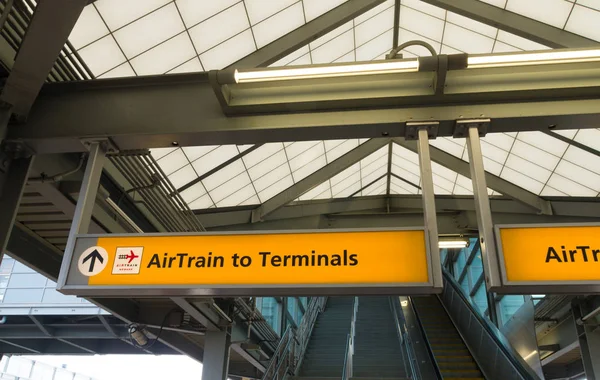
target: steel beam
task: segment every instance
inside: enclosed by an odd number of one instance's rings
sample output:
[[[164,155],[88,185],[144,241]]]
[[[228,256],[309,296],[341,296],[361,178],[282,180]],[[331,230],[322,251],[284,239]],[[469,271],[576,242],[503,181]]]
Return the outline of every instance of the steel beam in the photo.
[[[264,218],[286,204],[296,199],[300,196],[368,156],[389,143],[389,139],[371,139],[338,158],[312,174],[299,181],[292,186],[271,198],[252,212],[252,222],[262,221]]]
[[[202,374],[202,380],[227,380],[230,354],[231,337],[227,331],[207,331],[205,338],[205,359],[203,363]]]
[[[40,1],[37,5],[31,21],[21,44],[13,67],[0,96],[1,100],[13,106],[14,113],[21,115],[26,115],[38,94],[67,39],[87,2],[86,0],[55,0],[51,1]]]
[[[1,212],[0,217],[0,263],[3,253],[7,247],[16,217],[20,202],[33,161],[35,157],[32,156],[24,158],[17,158],[9,161],[9,166],[3,182],[0,186],[0,208]]]
[[[37,99],[25,124],[10,125],[7,137],[11,139],[21,139],[38,153],[81,152],[86,150],[79,138],[107,136],[122,150],[177,146],[232,144],[252,144],[270,142],[405,136],[405,123],[417,120],[436,120],[440,122],[438,136],[452,136],[456,119],[477,118],[483,115],[491,119],[491,133],[547,130],[549,125],[556,125],[555,130],[600,127],[600,100],[591,98],[595,88],[572,88],[574,84],[564,83],[564,88],[525,92],[519,97],[512,92],[493,92],[481,94],[477,91],[457,95],[451,94],[388,98],[389,104],[374,104],[368,108],[364,99],[355,104],[318,108],[319,102],[311,102],[311,112],[297,112],[298,103],[282,103],[277,113],[269,112],[260,105],[250,113],[233,117],[225,116],[205,73],[193,73],[174,76],[144,77],[48,84]]]
[[[298,28],[261,48],[229,66],[228,68],[243,68],[266,67],[302,47],[371,9],[385,1],[386,0],[349,0]]]
[[[422,0],[430,4],[480,22],[500,29],[553,48],[581,48],[598,46],[598,42],[584,37],[552,26],[525,16],[517,14],[478,0]]]
[[[589,146],[574,140],[566,137],[562,135],[549,130],[550,131],[545,131],[546,134],[576,147],[594,155],[600,157],[600,151],[597,150]]]
[[[485,171],[485,177],[488,187],[525,204],[531,207],[538,212],[542,214],[551,215],[553,211],[550,203],[542,198],[506,180]],[[431,157],[433,161],[468,178],[471,178],[469,163],[458,158],[435,147],[431,147]],[[396,137],[393,141],[401,146],[414,152],[417,152],[416,144]]]

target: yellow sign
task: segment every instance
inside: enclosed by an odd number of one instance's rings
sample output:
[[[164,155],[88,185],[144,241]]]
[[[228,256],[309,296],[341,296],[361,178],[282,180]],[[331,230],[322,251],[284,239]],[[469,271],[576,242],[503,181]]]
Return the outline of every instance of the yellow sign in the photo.
[[[522,226],[514,227],[508,227],[499,226],[497,236],[499,241],[501,260],[507,283],[532,283],[536,282],[555,283],[560,283],[591,281],[600,281],[600,226],[567,226],[529,227]]]
[[[122,287],[150,286],[155,288],[168,286],[217,288],[222,287],[255,287],[332,286],[379,286],[428,285],[431,281],[425,234],[423,230],[388,230],[384,231],[367,231],[247,234],[158,235],[78,237],[64,289],[80,286],[95,287],[117,286]]]

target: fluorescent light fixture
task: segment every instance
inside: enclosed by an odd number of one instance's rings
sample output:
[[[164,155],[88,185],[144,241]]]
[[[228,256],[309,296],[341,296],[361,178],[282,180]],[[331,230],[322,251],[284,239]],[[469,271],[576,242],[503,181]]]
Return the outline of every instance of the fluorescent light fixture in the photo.
[[[504,54],[468,56],[468,68],[479,68],[496,67],[517,66],[536,65],[547,64],[572,63],[596,61],[600,61],[600,49],[594,49],[590,50],[567,50],[517,53],[511,54]]]
[[[439,247],[440,249],[461,248],[465,248],[469,246],[469,244],[468,240],[462,239],[457,239],[455,240],[440,240],[439,243]]]
[[[406,300],[402,300],[401,302],[401,306],[403,307],[407,307],[408,305],[408,301]]]
[[[524,357],[522,358],[526,361],[528,360],[538,353],[538,351],[536,350],[534,350]]]
[[[268,69],[249,71],[241,71],[235,70],[234,77],[236,83],[248,83],[274,81],[308,79],[337,77],[369,75],[374,74],[389,74],[409,72],[416,72],[419,68],[419,61],[416,59],[405,59],[403,60],[395,60],[367,63],[327,65],[296,67],[290,67],[275,69]]]

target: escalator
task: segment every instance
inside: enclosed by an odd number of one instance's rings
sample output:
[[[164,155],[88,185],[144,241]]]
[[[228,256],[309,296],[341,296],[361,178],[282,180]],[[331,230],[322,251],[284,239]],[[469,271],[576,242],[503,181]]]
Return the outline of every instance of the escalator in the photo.
[[[439,371],[444,380],[467,379],[485,379],[472,356],[437,297],[438,296],[428,296],[426,297],[413,297],[412,302],[417,312],[418,317],[432,352]]]

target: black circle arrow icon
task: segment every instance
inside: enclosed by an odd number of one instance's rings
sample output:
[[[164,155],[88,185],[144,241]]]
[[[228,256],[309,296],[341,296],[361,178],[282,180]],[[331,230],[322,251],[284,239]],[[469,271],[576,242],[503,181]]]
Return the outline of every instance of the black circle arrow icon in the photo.
[[[90,253],[83,259],[83,263],[85,263],[90,260],[89,270],[87,271],[92,272],[93,272],[96,261],[97,259],[101,264],[104,262],[104,258],[102,256],[98,251],[99,250],[95,250]]]

